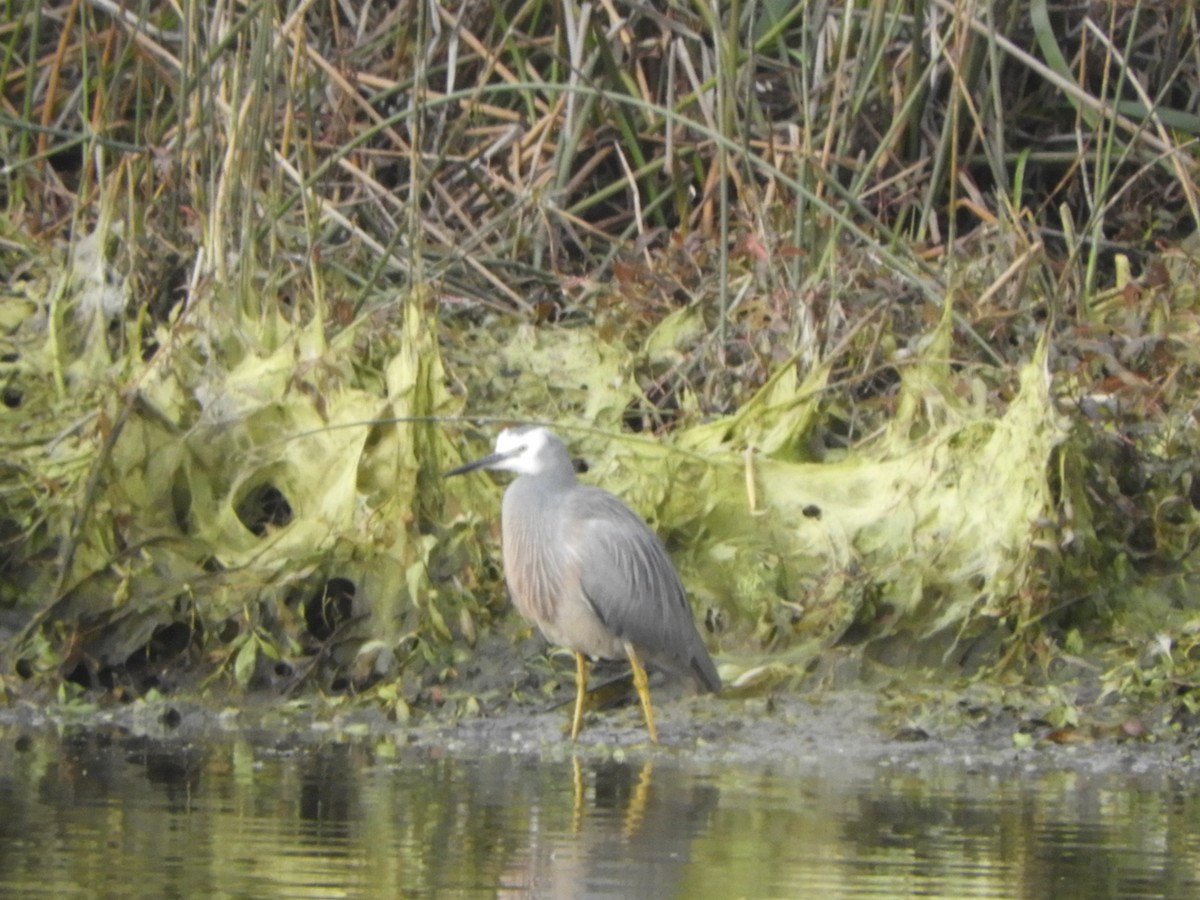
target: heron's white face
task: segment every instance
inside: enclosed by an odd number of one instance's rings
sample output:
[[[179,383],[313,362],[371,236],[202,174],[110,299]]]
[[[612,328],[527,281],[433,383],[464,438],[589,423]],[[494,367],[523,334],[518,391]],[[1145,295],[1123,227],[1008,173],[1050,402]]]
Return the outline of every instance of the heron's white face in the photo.
[[[520,475],[536,476],[545,469],[546,459],[542,452],[548,445],[551,439],[551,433],[542,426],[504,429],[497,437],[494,454],[500,459],[488,467],[513,472]]]

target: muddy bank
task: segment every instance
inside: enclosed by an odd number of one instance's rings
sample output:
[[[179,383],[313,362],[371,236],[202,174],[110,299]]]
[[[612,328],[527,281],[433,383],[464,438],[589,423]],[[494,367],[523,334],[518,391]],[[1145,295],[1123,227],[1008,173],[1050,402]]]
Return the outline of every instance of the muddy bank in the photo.
[[[107,731],[183,745],[238,738],[286,750],[333,742],[364,741],[398,754],[524,754],[554,760],[578,756],[581,760],[671,758],[706,765],[762,765],[802,772],[827,768],[905,767],[915,770],[946,766],[1005,774],[1066,769],[1097,774],[1194,774],[1200,767],[1200,718],[1181,704],[1136,704],[1106,689],[1103,665],[1074,658],[1054,667],[1053,682],[954,677],[945,673],[921,675],[912,667],[874,665],[853,649],[835,648],[822,655],[800,685],[727,686],[719,696],[693,694],[690,685],[652,674],[652,689],[661,744],[651,746],[625,665],[602,662],[594,667],[586,724],[576,744],[566,734],[574,697],[574,667],[569,654],[549,652],[538,637],[517,640],[495,633],[448,666],[395,673],[353,693],[334,693],[318,677],[298,677],[293,665],[283,677],[248,692],[224,687],[191,667],[179,667],[160,676],[172,689],[122,703],[115,692],[87,691],[64,703],[43,687],[0,694],[0,729],[7,733],[56,728]]]
[[[67,728],[158,740],[181,746],[237,738],[287,751],[330,742],[368,742],[397,754],[473,756],[524,754],[554,760],[569,758],[638,760],[655,756],[704,765],[738,764],[796,771],[889,767],[919,771],[947,766],[1002,775],[1069,769],[1090,774],[1193,776],[1200,768],[1195,736],[1184,730],[1138,733],[1129,710],[1116,711],[1113,724],[1092,723],[1068,730],[1025,716],[1017,708],[984,710],[968,692],[957,695],[931,689],[920,702],[885,691],[847,688],[751,699],[672,696],[668,690],[657,704],[661,744],[649,745],[637,705],[591,713],[577,744],[563,734],[568,712],[561,703],[500,703],[467,715],[434,710],[399,724],[378,708],[314,699],[280,705],[275,697],[251,697],[225,703],[179,699],[145,700],[104,708],[16,701],[0,709],[0,730],[10,737],[34,730]]]

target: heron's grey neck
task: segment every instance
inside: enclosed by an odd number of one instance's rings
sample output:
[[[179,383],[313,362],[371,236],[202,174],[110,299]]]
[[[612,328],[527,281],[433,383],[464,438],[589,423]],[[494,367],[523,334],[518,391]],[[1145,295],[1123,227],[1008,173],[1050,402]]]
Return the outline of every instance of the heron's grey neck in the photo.
[[[568,490],[577,484],[574,468],[570,458],[565,449],[561,447],[561,451],[549,455],[544,467],[537,475],[523,475],[517,480],[525,483],[526,489],[550,492]]]
[[[506,579],[514,602],[523,616],[541,626],[554,620],[563,572],[568,564],[562,545],[562,524],[563,502],[575,481],[573,471],[569,469],[565,472],[554,470],[534,476],[524,475],[514,480],[505,491],[502,507],[502,525]]]

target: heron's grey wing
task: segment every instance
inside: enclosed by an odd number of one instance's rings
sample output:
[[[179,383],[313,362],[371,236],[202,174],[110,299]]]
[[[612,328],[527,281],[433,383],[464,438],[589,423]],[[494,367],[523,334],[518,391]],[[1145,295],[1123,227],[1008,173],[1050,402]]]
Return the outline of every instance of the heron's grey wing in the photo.
[[[708,690],[719,690],[720,680],[695,625],[686,593],[658,536],[631,510],[610,493],[594,487],[582,487],[572,493],[563,523],[567,523],[563,537],[569,553],[578,561],[581,588],[601,621],[618,637],[633,644],[652,663],[677,673],[692,673]]]

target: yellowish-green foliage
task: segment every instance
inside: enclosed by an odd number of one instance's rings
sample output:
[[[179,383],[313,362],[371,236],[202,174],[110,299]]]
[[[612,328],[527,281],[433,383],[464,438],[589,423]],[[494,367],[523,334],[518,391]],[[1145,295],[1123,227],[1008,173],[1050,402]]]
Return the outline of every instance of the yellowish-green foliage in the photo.
[[[323,664],[357,684],[416,660],[441,679],[504,609],[494,541],[500,488],[480,478],[445,485],[439,474],[511,419],[551,423],[592,466],[585,476],[628,499],[667,539],[731,677],[788,674],[846,635],[959,638],[1000,620],[1029,655],[1086,625],[1147,619],[1144,629],[1190,634],[1200,482],[1195,459],[1197,251],[1183,238],[1199,221],[1193,84],[1200,60],[1194,5],[1130,4],[999,9],[949,0],[926,4],[585,6],[545,1],[480,5],[225,5],[190,1],[116,14],[95,4],[16,3],[0,61],[1,422],[0,605],[32,617],[15,643],[21,671],[142,690],[168,656],[250,683],[278,678],[290,689]]]
[[[352,582],[360,614],[370,610],[370,634],[391,642],[432,622],[448,637],[426,569],[434,540],[427,535],[440,506],[440,472],[449,438],[431,419],[453,412],[458,403],[448,396],[436,339],[417,293],[399,296],[371,360],[360,356],[368,325],[327,338],[321,309],[297,310],[286,320],[276,308],[257,314],[233,311],[260,308],[215,291],[156,330],[157,349],[142,365],[110,346],[99,310],[122,284],[94,273],[105,265],[86,237],[59,276],[57,323],[10,314],[39,305],[12,293],[3,300],[15,333],[11,341],[31,377],[20,380],[28,391],[17,411],[8,411],[12,435],[33,431],[24,441],[10,441],[10,467],[24,475],[8,508],[23,505],[31,518],[20,525],[48,549],[59,547],[58,567],[26,563],[18,573],[23,605],[43,608],[40,616],[72,628],[89,621],[104,622],[103,635],[88,637],[88,653],[97,668],[120,665],[149,642],[156,629],[182,620],[200,635],[228,620],[238,623],[229,653],[242,660],[239,676],[250,679],[254,655],[241,653],[246,645],[270,650],[299,636],[295,626],[275,627],[278,616],[299,616],[321,586],[334,576]],[[48,430],[60,421],[76,424],[55,439]],[[53,486],[39,501],[37,486]]]
[[[585,330],[516,328],[507,346],[494,347],[503,364],[481,388],[500,390],[515,419],[538,419],[555,425],[590,465],[585,478],[622,495],[662,531],[704,618],[722,619],[723,674],[732,679],[762,675],[766,649],[777,672],[798,672],[815,654],[839,639],[858,618],[888,608],[892,626],[922,639],[943,629],[966,630],[985,618],[1011,615],[1010,601],[1027,589],[1039,524],[1054,514],[1047,478],[1052,451],[1064,433],[1051,400],[1044,345],[1022,370],[1017,393],[998,416],[983,384],[952,373],[947,361],[951,320],[949,314],[902,373],[899,411],[882,434],[838,460],[815,463],[801,458],[828,374],[820,366],[799,382],[790,365],[735,414],[679,430],[669,442],[619,434],[620,415],[638,398],[631,354]],[[477,494],[474,514],[495,522],[500,490]]]

